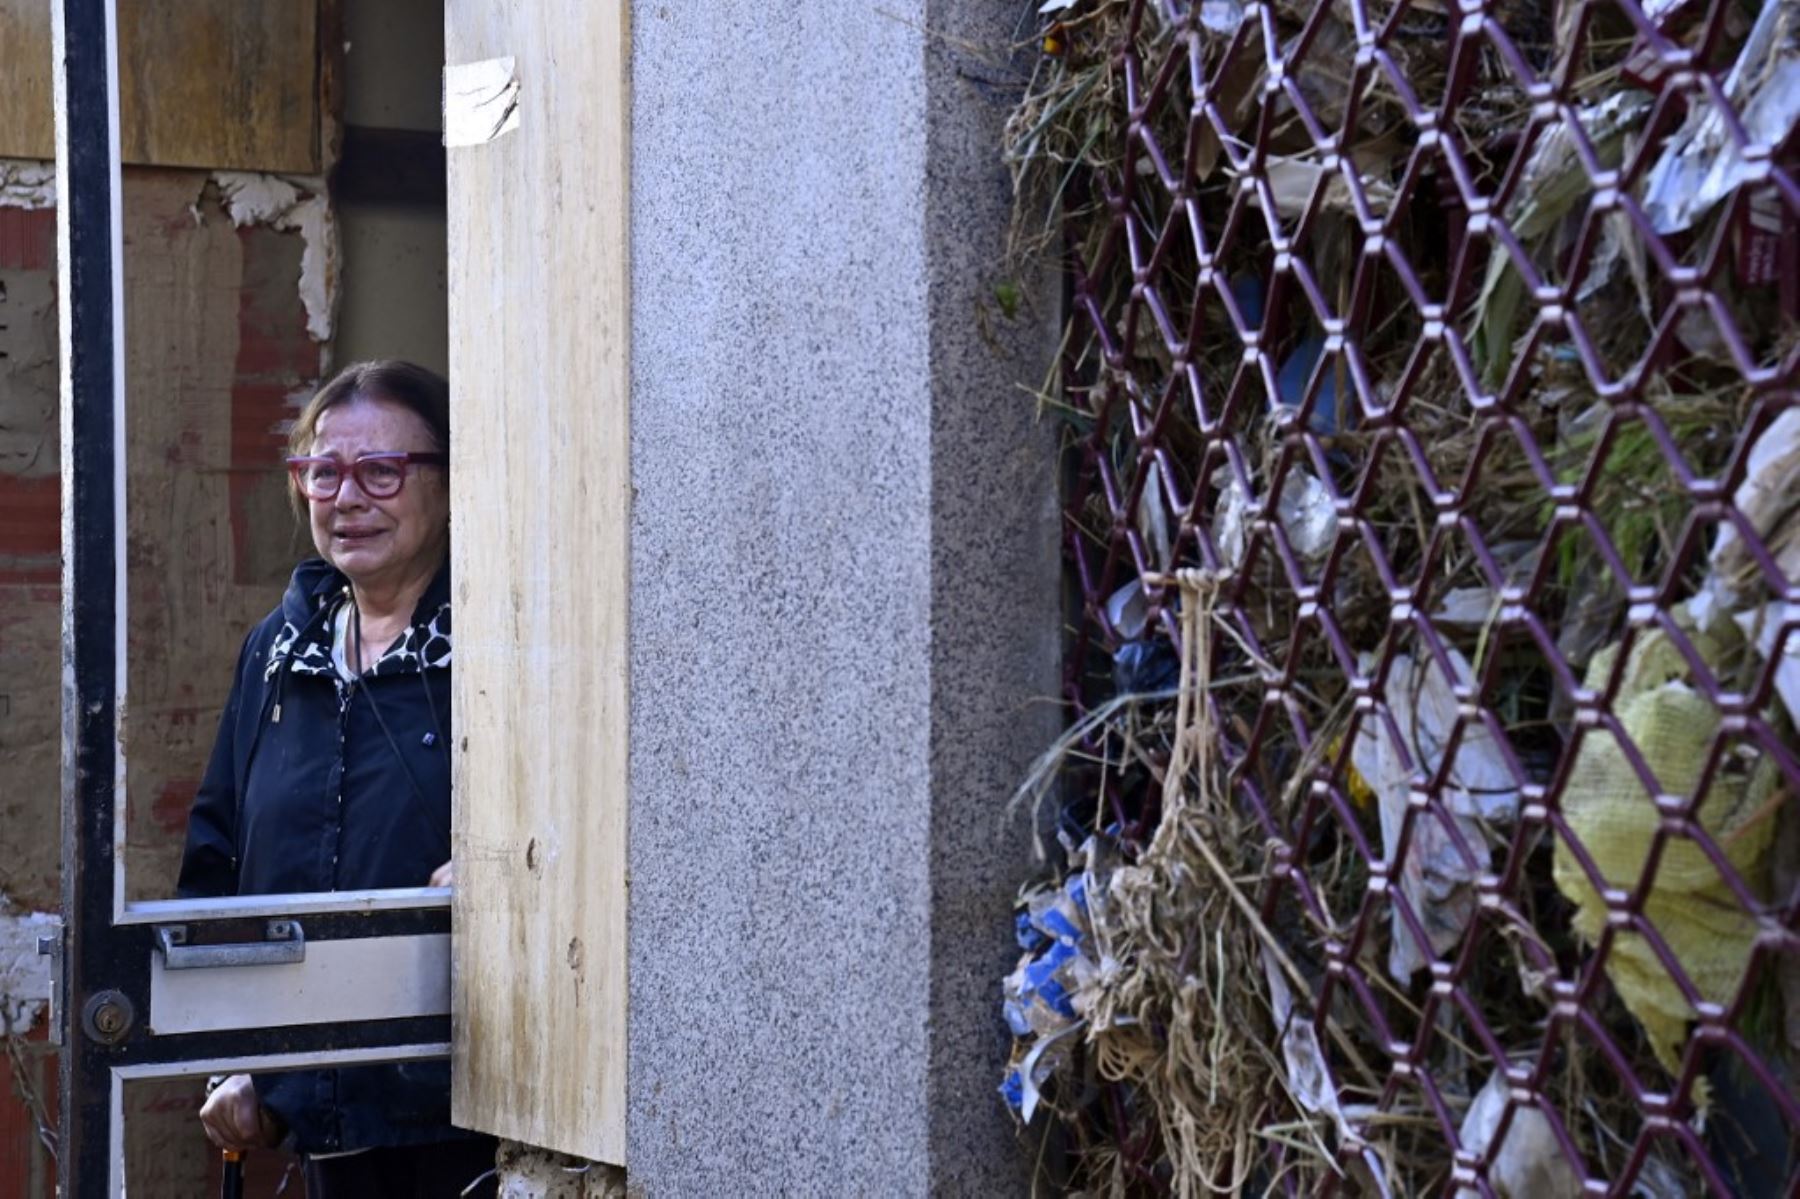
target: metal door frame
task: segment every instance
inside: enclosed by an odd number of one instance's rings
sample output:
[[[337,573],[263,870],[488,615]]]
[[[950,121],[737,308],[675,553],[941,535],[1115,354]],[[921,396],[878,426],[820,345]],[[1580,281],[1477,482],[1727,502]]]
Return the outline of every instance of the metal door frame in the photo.
[[[58,1194],[76,1199],[123,1194],[123,1087],[129,1080],[442,1057],[450,1053],[449,891],[436,889],[126,903],[124,896],[125,773],[120,720],[126,692],[126,499],[122,242],[116,0],[53,0],[61,391],[62,595],[61,930],[39,946],[54,957],[51,1031],[59,1050]],[[284,978],[319,983],[332,946],[339,964],[326,995],[265,1003],[249,1027],[242,1010],[222,1019],[215,1003],[193,1005],[194,984],[169,989],[182,934],[189,945],[222,942],[198,963],[179,962],[205,991],[271,978],[244,958],[312,947],[309,957],[283,964]],[[381,1010],[342,1020],[329,1012],[332,999],[367,1000],[345,981],[364,979],[381,990]]]

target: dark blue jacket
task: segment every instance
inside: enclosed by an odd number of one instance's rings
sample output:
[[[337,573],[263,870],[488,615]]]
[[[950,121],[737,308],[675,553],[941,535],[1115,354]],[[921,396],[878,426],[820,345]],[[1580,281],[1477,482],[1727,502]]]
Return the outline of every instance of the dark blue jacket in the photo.
[[[184,898],[422,886],[450,856],[450,580],[446,565],[420,600],[408,629],[360,679],[345,683],[332,665],[330,647],[334,614],[347,600],[347,579],[321,559],[299,564],[280,606],[253,629],[243,647],[208,768],[192,808],[177,892]],[[425,1143],[459,1136],[449,1123],[449,1063],[440,1061],[256,1076],[261,1101],[286,1123],[296,1150],[314,1153]]]

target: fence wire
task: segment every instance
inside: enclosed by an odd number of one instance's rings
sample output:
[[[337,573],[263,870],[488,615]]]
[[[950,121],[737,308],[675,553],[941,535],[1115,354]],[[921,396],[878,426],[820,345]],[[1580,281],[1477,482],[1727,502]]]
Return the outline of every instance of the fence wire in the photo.
[[[1067,263],[1072,314],[1050,403],[1069,430],[1066,547],[1073,601],[1067,696],[1080,719],[1055,760],[1061,875],[1026,897],[1006,1012],[1019,1039],[1006,1093],[1031,1121],[1054,1124],[1068,1186],[1148,1193],[1788,1194],[1800,1179],[1800,766],[1793,723],[1800,712],[1800,142],[1800,0],[1074,0],[1040,15],[1037,74],[1009,129],[1023,244]]]

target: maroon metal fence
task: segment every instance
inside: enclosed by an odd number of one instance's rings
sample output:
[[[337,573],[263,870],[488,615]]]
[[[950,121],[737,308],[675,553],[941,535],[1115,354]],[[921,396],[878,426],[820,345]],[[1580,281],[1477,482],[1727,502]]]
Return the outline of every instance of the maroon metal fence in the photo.
[[[1042,15],[1040,70],[1010,139],[1015,159],[1035,173],[1073,282],[1057,400],[1070,433],[1067,553],[1077,600],[1066,693],[1084,722],[1061,780],[1067,872],[1023,917],[1012,1098],[1041,1091],[1060,1123],[1069,1185],[1193,1193],[1208,1187],[1356,1193],[1787,1194],[1800,1178],[1800,761],[1793,724],[1800,709],[1800,179],[1800,4],[1792,0],[1077,0]],[[1133,902],[1165,914],[1163,932],[1128,917]],[[1183,679],[1205,705],[1177,712]],[[1242,1116],[1233,1144],[1205,1137]],[[1147,1056],[1107,1048],[1127,1033]]]

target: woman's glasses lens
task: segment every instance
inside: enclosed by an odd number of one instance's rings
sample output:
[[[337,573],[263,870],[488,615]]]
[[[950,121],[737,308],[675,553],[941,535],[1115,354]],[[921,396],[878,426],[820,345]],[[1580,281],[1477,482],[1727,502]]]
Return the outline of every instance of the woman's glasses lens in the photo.
[[[405,471],[403,464],[382,460],[370,460],[357,463],[356,472],[358,481],[366,493],[376,498],[389,498],[399,490]]]
[[[361,491],[371,498],[385,499],[397,495],[403,484],[406,471],[405,459],[371,458],[358,459],[348,469]],[[293,466],[300,489],[308,498],[321,501],[333,499],[341,489],[346,471],[344,466],[330,459],[296,460]]]
[[[310,497],[318,499],[330,498],[340,489],[342,471],[336,464],[325,462],[306,463],[301,473],[301,487]]]

